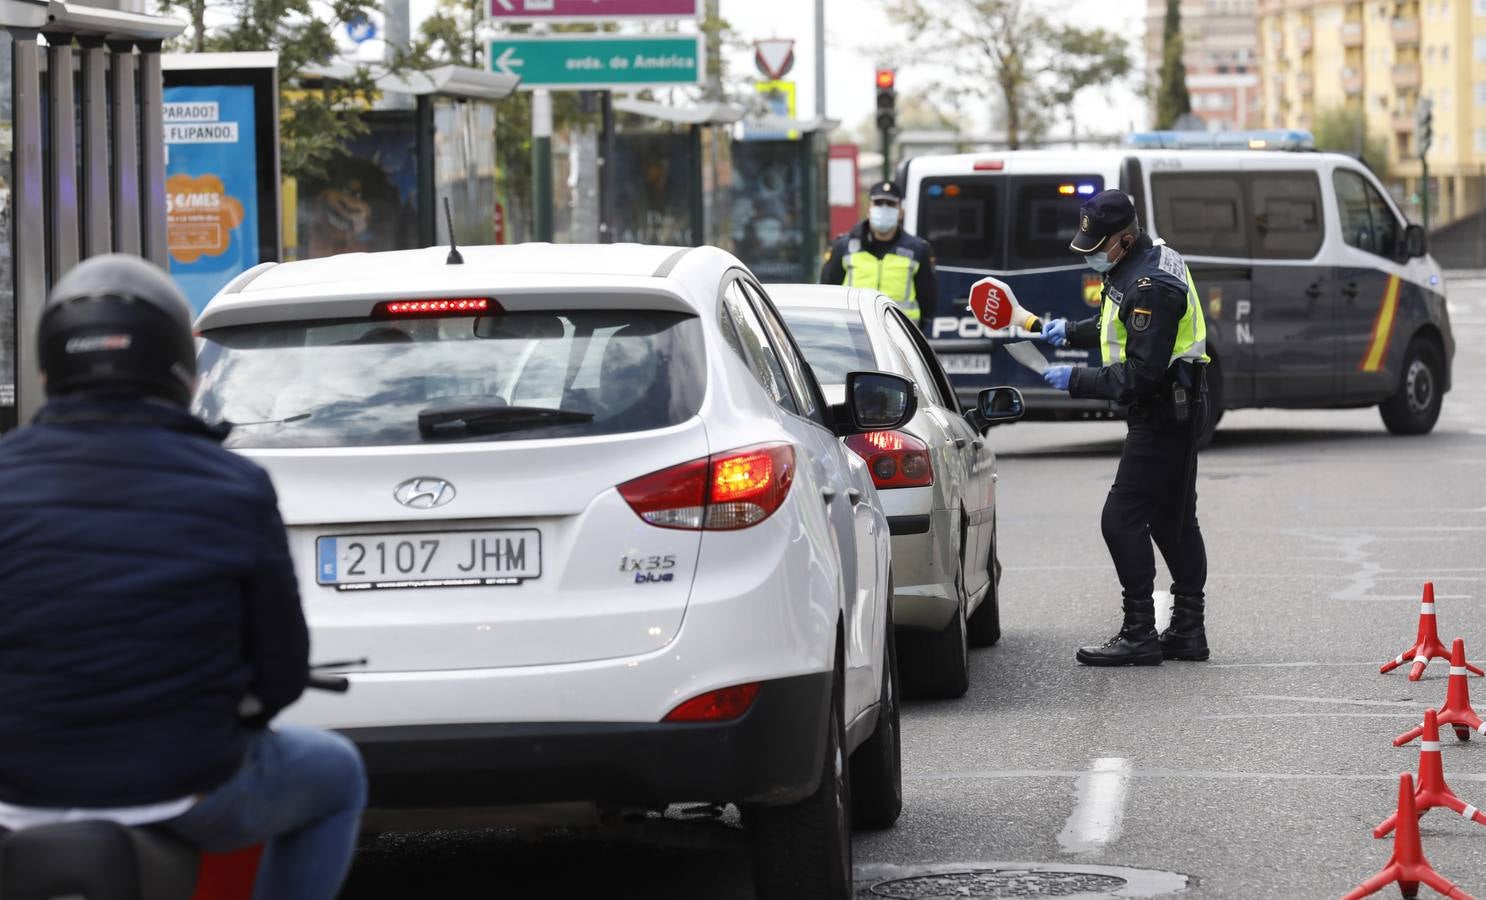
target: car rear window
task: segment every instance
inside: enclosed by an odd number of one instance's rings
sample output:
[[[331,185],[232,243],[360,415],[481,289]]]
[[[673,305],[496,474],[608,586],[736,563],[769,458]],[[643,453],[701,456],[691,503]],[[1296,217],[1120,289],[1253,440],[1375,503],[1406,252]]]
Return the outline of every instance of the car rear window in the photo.
[[[1001,269],[1003,261],[1002,191],[999,177],[983,176],[963,178],[927,178],[921,188],[918,234],[929,242],[934,249],[938,266]]]
[[[780,311],[806,360],[814,372],[819,383],[825,385],[844,385],[848,373],[856,371],[874,371],[878,369],[869,338],[858,313],[853,311],[791,308],[785,307]]]
[[[226,445],[235,448],[296,448],[399,445],[455,441],[499,441],[608,435],[676,425],[696,415],[706,386],[701,327],[696,317],[654,310],[561,312],[504,312],[491,315],[383,320],[347,319],[255,324],[207,330],[200,341],[196,413],[209,422],[233,423]]]
[[[1102,178],[1090,175],[1066,176],[1017,176],[1010,179],[1010,197],[1008,270],[1082,264],[1077,254],[1070,250],[1070,244],[1077,230],[1081,204],[1104,188]]]

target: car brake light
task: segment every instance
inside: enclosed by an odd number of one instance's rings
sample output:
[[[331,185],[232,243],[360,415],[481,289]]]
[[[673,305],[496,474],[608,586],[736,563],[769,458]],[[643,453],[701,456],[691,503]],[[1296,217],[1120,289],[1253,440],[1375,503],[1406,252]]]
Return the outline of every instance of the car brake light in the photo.
[[[866,461],[875,485],[879,489],[928,486],[934,483],[932,465],[927,444],[915,437],[902,431],[879,431],[853,435],[845,439],[846,445]]]
[[[431,317],[473,315],[501,311],[500,305],[487,298],[443,298],[437,299],[394,301],[387,301],[380,303],[374,308],[373,315],[382,318]]]
[[[658,527],[692,530],[735,530],[749,527],[765,520],[781,506],[788,493],[794,475],[794,450],[790,444],[774,444],[740,449],[685,463],[626,482],[618,487],[619,493],[643,520]]]
[[[973,171],[1002,171],[1004,168],[1004,161],[1000,160],[986,159],[975,161],[973,165]]]
[[[717,722],[735,720],[748,711],[760,690],[760,683],[749,683],[708,692],[688,700],[675,708],[663,718],[664,722]]]

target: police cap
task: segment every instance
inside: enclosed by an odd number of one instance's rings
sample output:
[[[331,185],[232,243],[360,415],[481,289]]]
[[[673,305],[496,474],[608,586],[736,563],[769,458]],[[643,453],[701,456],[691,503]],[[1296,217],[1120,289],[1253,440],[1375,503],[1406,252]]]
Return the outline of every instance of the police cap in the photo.
[[[871,200],[884,199],[891,199],[901,203],[903,196],[901,188],[891,180],[874,183],[870,192]]]
[[[1117,189],[1108,189],[1095,195],[1083,203],[1080,209],[1079,225],[1078,230],[1069,246],[1074,252],[1086,254],[1094,252],[1105,239],[1128,226],[1137,216],[1130,196]]]

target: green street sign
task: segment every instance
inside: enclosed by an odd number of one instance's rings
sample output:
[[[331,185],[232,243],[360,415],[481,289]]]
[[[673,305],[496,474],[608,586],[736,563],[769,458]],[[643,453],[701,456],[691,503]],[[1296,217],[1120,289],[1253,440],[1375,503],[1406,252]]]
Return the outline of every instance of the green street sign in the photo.
[[[528,90],[537,88],[602,90],[616,88],[692,85],[702,82],[706,63],[701,36],[696,35],[628,36],[596,35],[579,37],[539,37],[501,38],[490,42],[487,55],[493,71],[521,77],[520,88]]]

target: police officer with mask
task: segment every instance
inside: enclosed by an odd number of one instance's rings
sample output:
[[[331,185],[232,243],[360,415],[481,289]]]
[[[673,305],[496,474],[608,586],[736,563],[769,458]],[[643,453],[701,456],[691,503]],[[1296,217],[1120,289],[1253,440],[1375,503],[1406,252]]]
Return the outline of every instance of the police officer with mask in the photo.
[[[1043,377],[1049,384],[1077,398],[1102,398],[1127,409],[1128,430],[1115,481],[1104,506],[1101,526],[1123,590],[1124,619],[1121,631],[1102,645],[1079,648],[1076,660],[1089,666],[1156,665],[1168,660],[1207,660],[1209,653],[1204,630],[1205,547],[1196,516],[1196,443],[1206,411],[1205,379],[1205,320],[1190,273],[1180,254],[1142,232],[1130,197],[1118,190],[1105,190],[1081,206],[1078,232],[1069,246],[1105,277],[1100,315],[1074,324],[1059,319],[1045,324],[1041,336],[1055,345],[1101,350],[1100,367],[1049,366]],[[1172,574],[1173,613],[1170,627],[1157,636],[1153,600],[1155,569],[1152,539]]]
[[[870,191],[871,207],[868,219],[834,241],[828,250],[820,275],[820,283],[872,288],[895,300],[910,320],[922,327],[932,321],[937,304],[937,283],[932,249],[927,241],[902,231],[902,191],[893,181],[883,181],[874,185]]]

